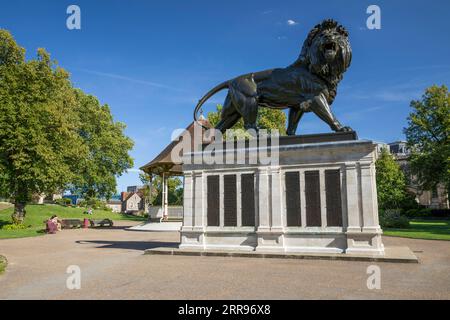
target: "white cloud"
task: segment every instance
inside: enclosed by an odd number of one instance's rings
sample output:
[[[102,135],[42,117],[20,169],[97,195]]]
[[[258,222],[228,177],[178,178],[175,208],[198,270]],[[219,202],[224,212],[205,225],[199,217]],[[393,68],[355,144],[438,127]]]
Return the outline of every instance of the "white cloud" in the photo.
[[[299,23],[291,19],[288,20],[287,21],[287,25],[292,26],[296,25]]]
[[[132,169],[128,169],[127,172],[130,173],[139,173],[142,171],[140,169],[134,168],[130,168]]]

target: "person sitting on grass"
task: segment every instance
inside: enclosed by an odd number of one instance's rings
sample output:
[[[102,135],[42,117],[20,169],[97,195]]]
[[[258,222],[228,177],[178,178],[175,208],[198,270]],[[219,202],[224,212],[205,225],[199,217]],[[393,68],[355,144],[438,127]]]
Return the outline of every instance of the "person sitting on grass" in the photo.
[[[46,233],[50,234],[54,234],[58,231],[61,230],[61,225],[60,223],[58,227],[58,223],[57,216],[53,215],[55,216],[53,216],[45,222],[46,226]]]
[[[62,227],[61,220],[55,215],[54,215],[49,219],[56,225],[57,231],[61,231]]]

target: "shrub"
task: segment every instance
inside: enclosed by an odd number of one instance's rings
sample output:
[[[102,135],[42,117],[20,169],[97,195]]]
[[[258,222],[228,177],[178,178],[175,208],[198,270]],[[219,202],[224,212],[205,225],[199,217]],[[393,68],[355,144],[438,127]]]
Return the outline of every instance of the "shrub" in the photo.
[[[81,207],[87,207],[87,201],[83,199],[84,200],[80,200],[78,203],[78,206]]]
[[[412,209],[406,210],[404,211],[404,215],[410,218],[414,218],[427,217],[431,215],[431,209],[425,208],[419,208],[417,209]]]
[[[30,226],[27,226],[23,224],[14,224],[13,223],[9,224],[3,225],[1,229],[6,230],[19,230],[26,229]]]
[[[379,207],[383,209],[394,208],[402,208],[405,201],[408,201],[408,195],[406,191],[406,181],[405,176],[401,168],[392,155],[388,152],[386,148],[383,148],[379,157],[376,163],[376,176],[377,192]]]
[[[446,218],[450,217],[450,209],[439,209],[423,208],[419,208],[417,209],[413,209],[405,210],[403,214],[410,218],[434,218],[432,217],[441,218]]]
[[[398,209],[386,209],[388,210],[384,210],[380,211],[380,224],[382,228],[408,228],[409,226],[409,219],[405,216],[401,215],[400,210]]]
[[[78,204],[78,206],[82,207],[89,208],[89,207],[95,210],[99,210],[112,211],[112,209],[107,206],[106,207],[106,202],[103,201],[98,199],[89,199],[85,200],[81,200]]]
[[[70,206],[72,203],[71,199],[67,198],[59,198],[61,199],[57,199],[54,201],[56,205],[57,204],[63,206]]]
[[[0,274],[2,274],[5,270],[7,265],[7,261],[6,257],[5,257],[1,255],[0,256]]]
[[[420,209],[420,206],[418,202],[416,201],[415,196],[409,193],[406,193],[404,198],[403,199],[399,204],[399,208],[400,206],[403,210],[407,210]]]
[[[431,216],[436,217],[450,217],[450,209],[432,209],[431,212]]]

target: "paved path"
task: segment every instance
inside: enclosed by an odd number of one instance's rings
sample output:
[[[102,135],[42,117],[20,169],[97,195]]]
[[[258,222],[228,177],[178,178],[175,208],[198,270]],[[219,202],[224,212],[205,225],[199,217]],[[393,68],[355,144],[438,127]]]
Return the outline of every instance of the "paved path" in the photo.
[[[130,228],[131,230],[140,231],[180,231],[182,224],[181,222],[161,222],[163,223],[155,222],[151,222],[149,223],[145,223],[134,226]]]
[[[423,298],[440,299],[450,299],[450,242],[406,239],[385,237],[384,242],[388,245],[409,246],[421,260],[421,264],[404,264],[378,263],[382,274],[381,290],[369,290],[366,285],[367,277],[366,271],[370,263],[362,262],[209,257],[165,256],[146,256],[142,254],[144,249],[161,246],[175,246],[179,238],[178,232],[148,232],[126,230],[134,223],[117,222],[114,229],[67,230],[57,234],[33,238],[0,240],[0,254],[6,255],[10,263],[5,274],[0,276],[0,299],[214,299],[358,299],[362,298],[377,299],[419,299]],[[81,290],[67,290],[66,285],[66,268],[70,265],[80,265],[82,276]]]

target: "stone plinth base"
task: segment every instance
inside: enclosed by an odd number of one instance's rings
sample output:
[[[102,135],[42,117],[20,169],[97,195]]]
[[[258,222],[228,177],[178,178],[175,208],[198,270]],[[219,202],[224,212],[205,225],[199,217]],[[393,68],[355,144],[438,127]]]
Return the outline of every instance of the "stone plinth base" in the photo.
[[[283,253],[261,252],[254,251],[250,252],[246,252],[229,250],[202,250],[188,249],[166,248],[154,248],[145,250],[145,255],[164,255],[199,256],[214,256],[231,257],[254,258],[267,258],[290,259],[330,260],[356,261],[371,262],[409,263],[419,263],[418,259],[408,247],[385,247],[385,255],[357,254],[350,255],[346,254],[320,253]]]
[[[341,139],[356,139],[356,135],[320,135],[321,142],[314,142],[310,137],[306,139],[292,137],[280,138],[278,145],[271,141],[271,147],[262,146],[252,147],[251,141],[239,147],[227,150],[223,144],[216,144],[217,150],[223,151],[223,163],[191,162],[193,156],[202,156],[206,152],[186,154],[184,158],[183,170],[185,178],[184,193],[184,214],[180,250],[229,250],[242,252],[305,253],[368,255],[384,255],[384,249],[381,239],[382,230],[379,225],[375,175],[376,143],[366,140],[353,140],[335,141]],[[251,162],[262,153],[277,157],[274,161],[265,164]]]

